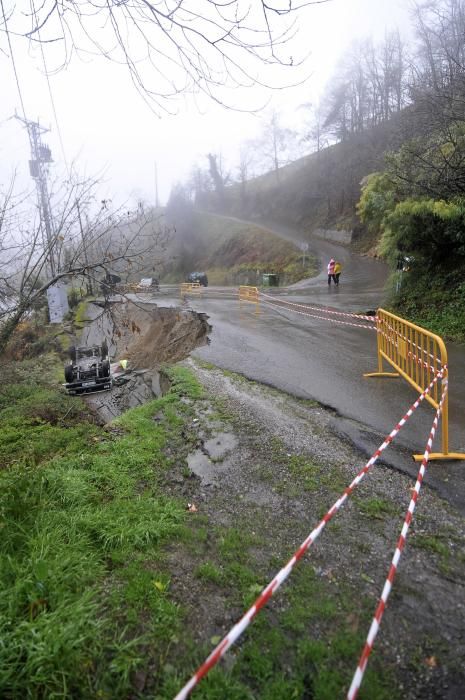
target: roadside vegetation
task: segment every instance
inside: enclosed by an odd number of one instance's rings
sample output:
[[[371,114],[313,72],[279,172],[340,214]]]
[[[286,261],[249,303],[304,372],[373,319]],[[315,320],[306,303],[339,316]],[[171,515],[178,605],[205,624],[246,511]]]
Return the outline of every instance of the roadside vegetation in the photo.
[[[82,399],[67,396],[59,389],[63,364],[56,353],[3,364],[0,395],[0,508],[3,522],[0,544],[0,626],[0,694],[4,697],[122,698],[143,697],[172,698],[223,635],[230,628],[296,548],[296,515],[312,511],[311,522],[322,515],[349,480],[345,459],[326,439],[333,461],[297,450],[292,455],[282,438],[266,431],[215,390],[202,386],[190,369],[180,366],[165,370],[172,386],[167,394],[103,426]],[[393,493],[385,493],[385,484],[351,510],[354,519],[346,535],[336,521],[325,537],[324,549],[301,562],[290,580],[263,611],[228,657],[200,685],[194,697],[278,700],[309,695],[317,700],[343,697],[362,646],[375,601],[372,574],[358,581],[342,552],[357,551],[349,531],[368,524],[378,540],[394,527],[393,515],[399,512]],[[187,454],[202,448],[206,440],[226,431],[241,436],[236,461],[229,465],[222,488],[207,489],[187,466]],[[388,643],[371,659],[360,697],[372,700],[395,698],[399,684],[394,653]],[[445,560],[444,547],[458,532],[439,535],[425,528],[416,545],[425,556],[439,556],[450,578],[456,576],[457,561]],[[255,385],[230,373],[224,379],[250,395]],[[321,418],[321,407],[296,401],[294,410]],[[270,392],[269,401],[282,402],[280,392]],[[261,493],[262,505],[247,495]],[[211,462],[220,469],[223,457]],[[426,652],[419,651],[421,668]],[[371,538],[365,543],[372,552]]]
[[[168,437],[174,444],[182,418],[173,406],[179,393],[196,395],[198,388],[178,371],[170,396],[144,408],[137,416],[128,414],[109,430],[102,429],[85,409],[85,404],[58,391],[56,384],[62,365],[51,355],[4,368],[0,400],[2,426],[1,443],[2,581],[2,644],[0,652],[0,685],[3,697],[125,697],[132,684],[131,676],[141,663],[147,636],[152,633],[151,647],[154,658],[162,657],[179,622],[178,607],[165,596],[169,581],[157,567],[163,543],[182,534],[184,515],[182,503],[159,492],[158,483],[169,461],[163,453]],[[163,411],[163,428],[152,421],[157,410]],[[153,571],[143,570],[147,561],[153,562]],[[141,619],[145,614],[148,622],[141,631]]]
[[[366,181],[358,209],[361,219],[371,230],[382,231],[378,247],[380,254],[389,261],[394,272],[391,281],[391,306],[412,320],[447,338],[465,341],[465,285],[463,280],[465,272],[465,198],[456,191],[452,184],[454,173],[447,174],[448,166],[445,158],[455,160],[462,158],[463,152],[462,141],[454,145],[450,142],[451,134],[437,133],[434,148],[429,138],[420,146],[417,138],[415,154],[408,145],[396,154],[391,154],[384,172],[371,175]],[[429,168],[425,167],[425,150],[430,158]],[[429,182],[424,183],[426,170]]]
[[[1,607],[0,688],[3,697],[43,697],[124,698],[146,685],[158,697],[171,698],[217,638],[208,639],[196,650],[195,639],[203,630],[186,628],[184,602],[171,594],[170,576],[178,574],[167,565],[167,553],[181,546],[198,562],[189,575],[199,580],[205,597],[216,589],[230,599],[228,605],[237,611],[252,602],[266,581],[250,555],[251,548],[264,545],[258,534],[212,523],[206,516],[193,517],[187,510],[187,495],[171,494],[173,471],[188,485],[193,476],[184,469],[186,451],[197,439],[190,429],[196,402],[203,402],[202,388],[184,368],[167,370],[172,386],[167,396],[131,411],[104,428],[80,399],[70,397],[56,389],[62,365],[54,354],[4,367],[0,398],[1,436],[0,508],[2,515],[1,562]],[[266,684],[267,691],[259,697],[280,698],[304,692],[309,663],[316,669],[315,698],[328,698],[345,681],[344,660],[354,655],[362,639],[336,624],[343,598],[326,594],[324,585],[311,572],[298,577],[296,586],[288,594],[282,632],[265,616],[255,627],[233,671],[215,670],[200,691],[198,697],[250,697]],[[321,618],[331,622],[331,639],[296,642],[305,620]],[[284,659],[294,658],[292,674],[283,673]],[[367,697],[388,698],[385,691]]]

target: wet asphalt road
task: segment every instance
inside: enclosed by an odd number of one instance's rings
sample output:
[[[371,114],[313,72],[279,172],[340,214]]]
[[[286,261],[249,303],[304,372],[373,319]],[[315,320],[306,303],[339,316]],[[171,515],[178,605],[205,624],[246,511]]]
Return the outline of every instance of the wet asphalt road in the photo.
[[[254,314],[254,304],[246,305],[241,312],[237,298],[220,289],[209,287],[201,298],[190,298],[189,303],[193,309],[208,313],[213,329],[210,346],[195,350],[195,355],[220,367],[234,371],[302,398],[314,399],[335,410],[334,429],[357,445],[364,456],[370,456],[418,396],[403,378],[364,378],[362,373],[377,370],[376,333],[372,330],[356,328],[300,315],[263,304],[259,315]],[[388,269],[379,261],[355,255],[345,248],[328,242],[316,240],[310,245],[324,263],[323,272],[314,279],[299,283],[286,291],[278,290],[272,292],[287,300],[345,311],[365,311],[382,306]],[[424,401],[391,446],[382,455],[385,464],[414,476],[419,468],[411,458],[412,452],[424,453],[435,411]],[[450,375],[450,393],[449,450],[465,453],[465,347],[448,344]],[[425,482],[465,512],[465,462],[437,461],[429,464]],[[331,256],[341,261],[343,269],[339,288],[327,285],[326,264]],[[277,233],[296,239],[296,233],[272,227]],[[440,432],[436,438],[433,449],[440,450]]]

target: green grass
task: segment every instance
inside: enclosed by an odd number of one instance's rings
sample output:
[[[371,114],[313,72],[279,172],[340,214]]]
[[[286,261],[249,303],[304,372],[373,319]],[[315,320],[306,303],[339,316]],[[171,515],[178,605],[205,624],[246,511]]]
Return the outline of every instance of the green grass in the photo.
[[[182,442],[179,432],[191,410],[186,400],[201,396],[200,387],[185,370],[171,371],[172,390],[167,396],[125,414],[117,423],[123,432],[118,439],[86,420],[82,402],[35,382],[3,387],[0,403],[0,453],[4,469],[0,474],[0,511],[2,521],[0,547],[0,622],[2,641],[0,648],[0,686],[2,697],[127,697],[133,673],[143,662],[149,645],[152,663],[162,662],[171,639],[180,626],[181,612],[169,596],[169,578],[157,564],[167,543],[182,536],[186,516],[183,504],[160,493],[159,480],[170,466],[162,451],[168,440]],[[152,419],[159,411],[164,414],[163,427]]]
[[[48,357],[41,371],[28,364],[15,367],[15,384],[3,385],[0,397],[0,452],[3,468],[0,474],[0,635],[0,696],[8,698],[137,698],[136,678],[147,678],[141,696],[170,700],[212,648],[222,626],[202,637],[203,629],[189,629],[189,609],[198,605],[197,593],[221,601],[218,608],[225,617],[237,619],[253,602],[284,561],[282,553],[269,554],[267,522],[259,509],[242,511],[242,520],[233,527],[212,523],[206,513],[187,514],[185,491],[179,499],[169,494],[171,469],[189,482],[184,460],[199,436],[190,432],[196,404],[205,398],[201,387],[186,368],[164,368],[172,383],[169,394],[119,417],[108,432],[97,425],[81,400],[57,391],[52,385],[61,366]],[[259,615],[230,654],[233,663],[219,665],[201,683],[195,696],[207,699],[261,698],[271,699],[312,697],[317,700],[344,696],[364,640],[373,606],[344,585],[317,574],[310,563],[303,560],[277,595]],[[338,491],[342,472],[297,456],[288,457],[280,440],[275,439],[267,452],[272,464],[286,465],[296,483],[307,490]],[[381,665],[374,654],[359,697],[376,700],[395,697],[390,668]],[[186,581],[179,561],[194,561]],[[224,421],[232,420],[226,406],[217,404]]]
[[[242,637],[238,647],[228,652],[234,661],[214,668],[196,689],[196,696],[203,699],[226,698],[270,699],[311,697],[317,700],[342,699],[349,685],[363,646],[373,610],[373,601],[354,596],[354,590],[338,577],[333,580],[316,572],[311,562],[302,560],[277,595],[257,616]],[[234,606],[245,612],[254,602],[273,574],[263,577],[256,562],[251,561],[251,553],[257,545],[257,536],[247,535],[248,528],[245,522],[242,530],[219,528],[214,533],[217,541],[213,547],[210,536],[209,557],[196,568],[196,576],[205,582],[208,590],[225,596],[225,607]],[[394,669],[380,659],[375,652],[370,661],[359,697],[366,700],[386,700],[399,697],[394,678]],[[212,650],[205,644],[194,657],[193,670]],[[269,562],[274,574],[283,563],[279,558]],[[168,686],[175,692],[180,688],[168,684],[159,697],[169,698]],[[211,644],[220,642],[220,636],[215,636]],[[258,515],[252,518],[258,528]],[[216,561],[210,557],[216,551]]]
[[[366,498],[355,497],[353,501],[357,504],[357,508],[362,515],[368,518],[383,520],[388,516],[396,515],[399,512],[397,507],[389,501],[378,497]]]
[[[447,559],[450,554],[450,548],[442,541],[440,536],[415,534],[411,541],[411,544],[416,547],[435,553]]]
[[[206,581],[212,582],[220,585],[224,578],[224,574],[222,570],[214,564],[208,561],[201,564],[196,570],[196,576]]]
[[[317,575],[309,563],[300,566],[293,572],[292,580],[285,584],[279,594],[279,625],[275,621],[274,604],[270,603],[257,617],[244,635],[239,650],[233,648],[230,654],[235,662],[214,668],[196,690],[196,697],[211,700],[215,698],[276,700],[311,697],[315,700],[331,700],[344,697],[344,690],[348,689],[364,640],[371,611],[364,603],[354,603],[351,592],[342,585],[328,590],[328,582]],[[380,662],[375,652],[366,671],[364,682],[359,697],[366,700],[386,700],[399,697],[393,681],[393,670]],[[263,586],[255,584],[250,586],[249,606],[254,601]],[[205,655],[212,649],[204,648]],[[160,696],[168,698],[168,692]]]
[[[288,464],[292,474],[299,479],[299,486],[302,485],[305,490],[311,492],[318,490],[322,473],[322,467],[304,457],[294,455],[288,459]]]

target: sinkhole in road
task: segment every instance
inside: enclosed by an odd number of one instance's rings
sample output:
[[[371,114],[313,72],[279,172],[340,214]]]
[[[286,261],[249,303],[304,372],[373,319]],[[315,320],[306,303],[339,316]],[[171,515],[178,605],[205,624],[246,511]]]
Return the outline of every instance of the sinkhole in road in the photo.
[[[163,307],[152,304],[126,302],[111,305],[98,313],[83,335],[83,341],[87,344],[101,343],[103,339],[107,340],[114,381],[113,390],[88,396],[87,401],[106,423],[110,420],[130,408],[141,405],[154,398],[164,395],[170,387],[168,377],[159,369],[164,365],[173,364],[188,357],[192,350],[209,342],[208,335],[212,330],[206,314],[176,307]],[[127,369],[122,369],[121,360],[127,360]]]

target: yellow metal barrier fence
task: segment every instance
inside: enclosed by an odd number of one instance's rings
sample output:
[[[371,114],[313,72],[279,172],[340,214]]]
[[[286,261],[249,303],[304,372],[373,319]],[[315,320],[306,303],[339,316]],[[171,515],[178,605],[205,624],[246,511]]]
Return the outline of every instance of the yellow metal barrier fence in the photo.
[[[240,308],[242,308],[242,301],[256,303],[255,313],[259,313],[260,310],[259,305],[259,291],[257,287],[242,285],[239,288],[239,294]]]
[[[379,308],[377,315],[378,372],[364,374],[365,377],[396,377],[400,375],[421,393],[427,388],[438,372],[442,371],[442,382],[436,382],[430,393],[426,395],[426,400],[437,410],[442,394],[442,387],[448,378],[447,353],[444,341],[438,336],[412,323]],[[448,393],[446,393],[442,411],[442,452],[431,453],[430,459],[452,459],[465,460],[465,454],[449,452],[448,439]],[[383,359],[398,371],[394,372],[383,372]],[[423,455],[414,455],[414,460],[419,461],[423,460]]]
[[[181,283],[180,288],[180,295],[183,299],[185,295],[190,293],[195,294],[201,295],[201,286],[199,282],[195,282],[191,283]]]

